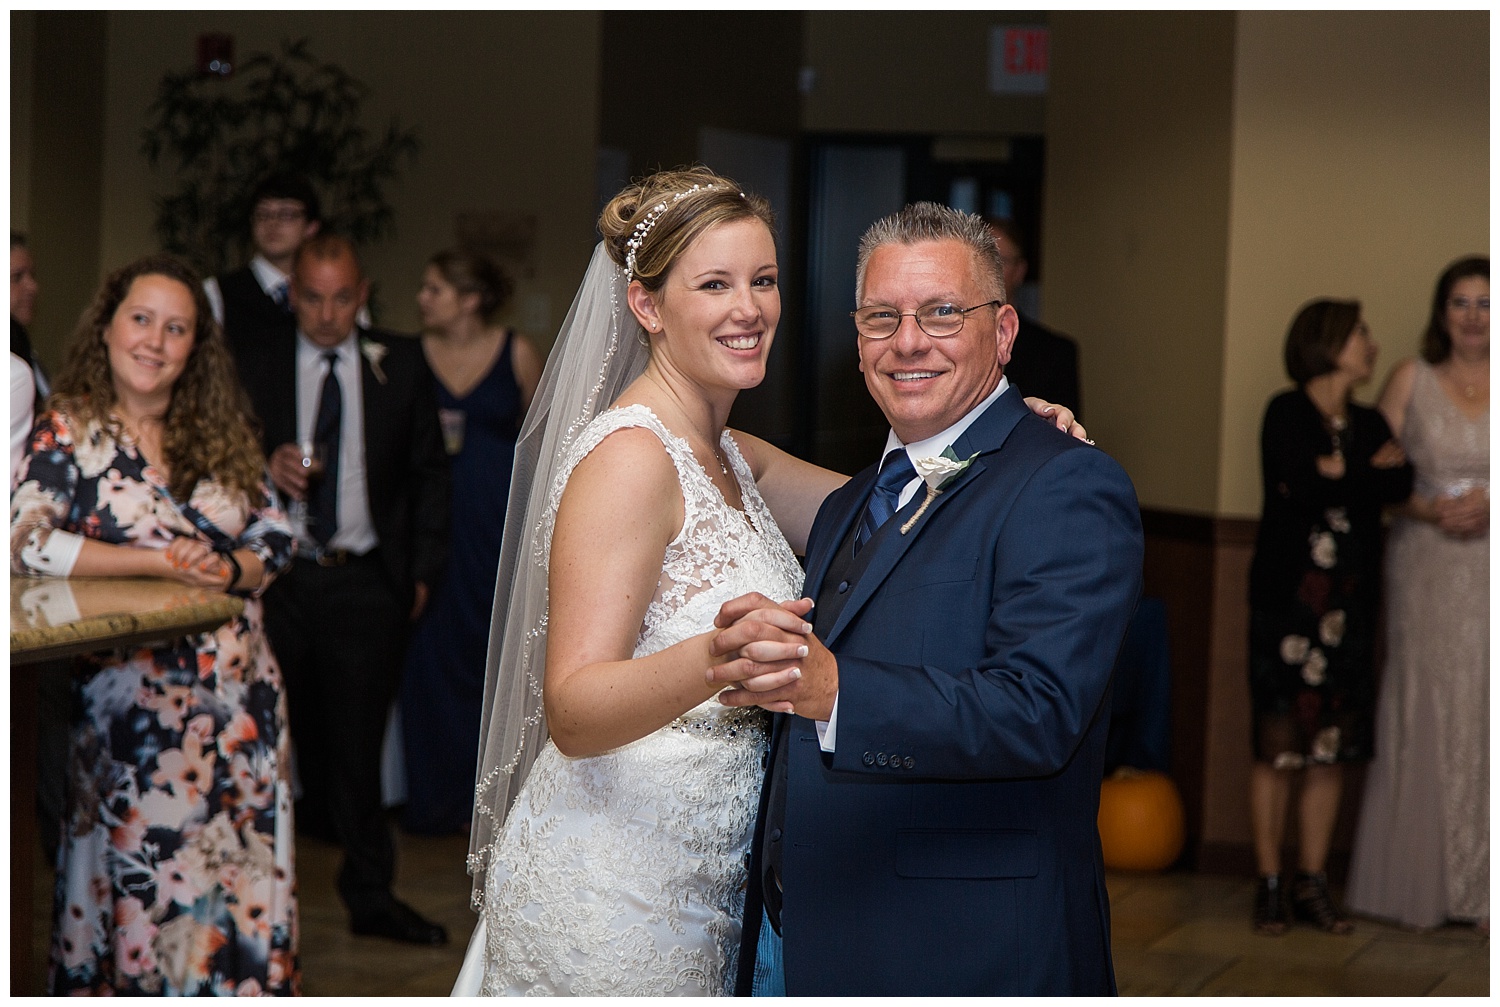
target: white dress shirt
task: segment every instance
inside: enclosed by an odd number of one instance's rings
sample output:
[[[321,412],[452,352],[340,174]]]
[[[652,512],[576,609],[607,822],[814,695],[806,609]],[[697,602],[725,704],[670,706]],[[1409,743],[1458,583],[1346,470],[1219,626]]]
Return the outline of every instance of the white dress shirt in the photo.
[[[274,300],[277,287],[289,283],[289,277],[258,253],[249,263],[249,268],[263,291]],[[207,277],[203,285],[215,319],[222,327],[224,320],[223,296],[216,277]]]
[[[995,402],[1009,387],[1008,380],[1002,375],[999,384],[984,400],[951,426],[932,437],[904,445],[893,429],[889,432],[882,459],[893,450],[904,447],[910,460],[936,458],[953,445],[981,414]],[[838,699],[836,694],[829,721],[816,723],[821,749],[827,752],[835,751]],[[902,489],[898,499],[897,510],[909,503],[922,485],[922,477],[915,475]]]
[[[366,476],[360,351],[356,331],[335,347],[321,347],[299,330],[297,334],[297,429],[299,441],[312,441],[319,400],[327,367],[323,356],[331,351],[337,354],[336,366],[342,397],[337,497],[338,526],[326,549],[343,549],[358,555],[365,554],[379,544],[370,510]],[[319,547],[308,533],[305,522],[293,519],[293,528],[301,548],[316,556]]]

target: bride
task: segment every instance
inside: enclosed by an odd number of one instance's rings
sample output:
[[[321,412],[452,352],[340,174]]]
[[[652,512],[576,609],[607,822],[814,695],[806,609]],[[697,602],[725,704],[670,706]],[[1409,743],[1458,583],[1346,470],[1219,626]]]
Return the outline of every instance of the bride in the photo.
[[[717,995],[733,991],[747,852],[761,781],[767,712],[720,706],[705,671],[724,660],[783,662],[801,656],[766,641],[724,658],[709,650],[719,605],[752,590],[789,603],[800,597],[802,573],[796,560],[820,503],[846,477],[800,461],[760,440],[724,427],[737,393],[762,381],[781,308],[768,203],[704,168],[657,173],[623,190],[602,212],[598,246],[555,347],[518,443],[490,648],[476,814],[469,861],[479,919],[454,994]],[[765,674],[751,687],[773,689],[795,678],[796,669]],[[1067,427],[1071,413],[1028,401]],[[804,616],[811,603],[797,600],[788,612]]]

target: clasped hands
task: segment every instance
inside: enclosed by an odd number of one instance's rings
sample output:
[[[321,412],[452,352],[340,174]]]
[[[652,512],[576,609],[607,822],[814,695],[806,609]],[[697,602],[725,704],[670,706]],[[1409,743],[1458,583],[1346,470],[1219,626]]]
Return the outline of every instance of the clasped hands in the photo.
[[[725,706],[761,706],[774,712],[793,713],[817,721],[828,721],[838,690],[837,658],[817,639],[805,617],[814,605],[809,597],[778,603],[759,593],[749,593],[725,603],[714,621],[718,631],[710,639],[710,650],[717,662],[707,670],[706,681],[729,685],[718,697]]]
[[[234,575],[230,566],[221,554],[202,541],[186,536],[180,536],[173,539],[163,552],[168,568],[167,576],[192,586],[220,590],[229,590]]]
[[[1488,529],[1489,507],[1489,495],[1485,488],[1473,488],[1457,496],[1440,496],[1432,501],[1433,521],[1443,533],[1451,537],[1463,539],[1477,537],[1486,533]]]

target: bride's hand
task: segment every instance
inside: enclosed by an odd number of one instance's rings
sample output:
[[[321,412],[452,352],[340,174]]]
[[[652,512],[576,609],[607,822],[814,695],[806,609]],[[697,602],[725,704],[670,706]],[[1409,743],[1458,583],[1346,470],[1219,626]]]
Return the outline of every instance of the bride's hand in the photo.
[[[707,682],[731,684],[737,690],[753,693],[765,693],[785,687],[801,678],[800,660],[808,655],[807,639],[813,627],[803,618],[812,607],[812,599],[801,599],[779,604],[760,593],[751,593],[724,603],[714,623],[720,630],[710,641],[711,654],[726,659],[711,666],[706,673]],[[765,708],[790,713],[788,703],[770,703]]]
[[[1065,406],[1034,397],[1025,397],[1024,402],[1031,411],[1042,418],[1052,421],[1058,429],[1088,443],[1093,443],[1088,437],[1086,428],[1078,422],[1072,410]]]

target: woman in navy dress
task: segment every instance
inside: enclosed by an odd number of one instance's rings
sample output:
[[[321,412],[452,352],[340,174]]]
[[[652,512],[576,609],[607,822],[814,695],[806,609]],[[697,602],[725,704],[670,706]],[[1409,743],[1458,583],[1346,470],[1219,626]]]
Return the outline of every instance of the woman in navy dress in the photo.
[[[408,831],[429,834],[465,833],[472,815],[487,641],[516,436],[541,374],[542,358],[521,334],[489,322],[509,297],[510,281],[485,257],[461,251],[443,251],[427,264],[417,299],[422,323],[424,352],[436,378],[441,420],[452,473],[452,527],[455,539],[444,575],[413,636],[401,685],[400,703],[407,785],[403,825]]]

